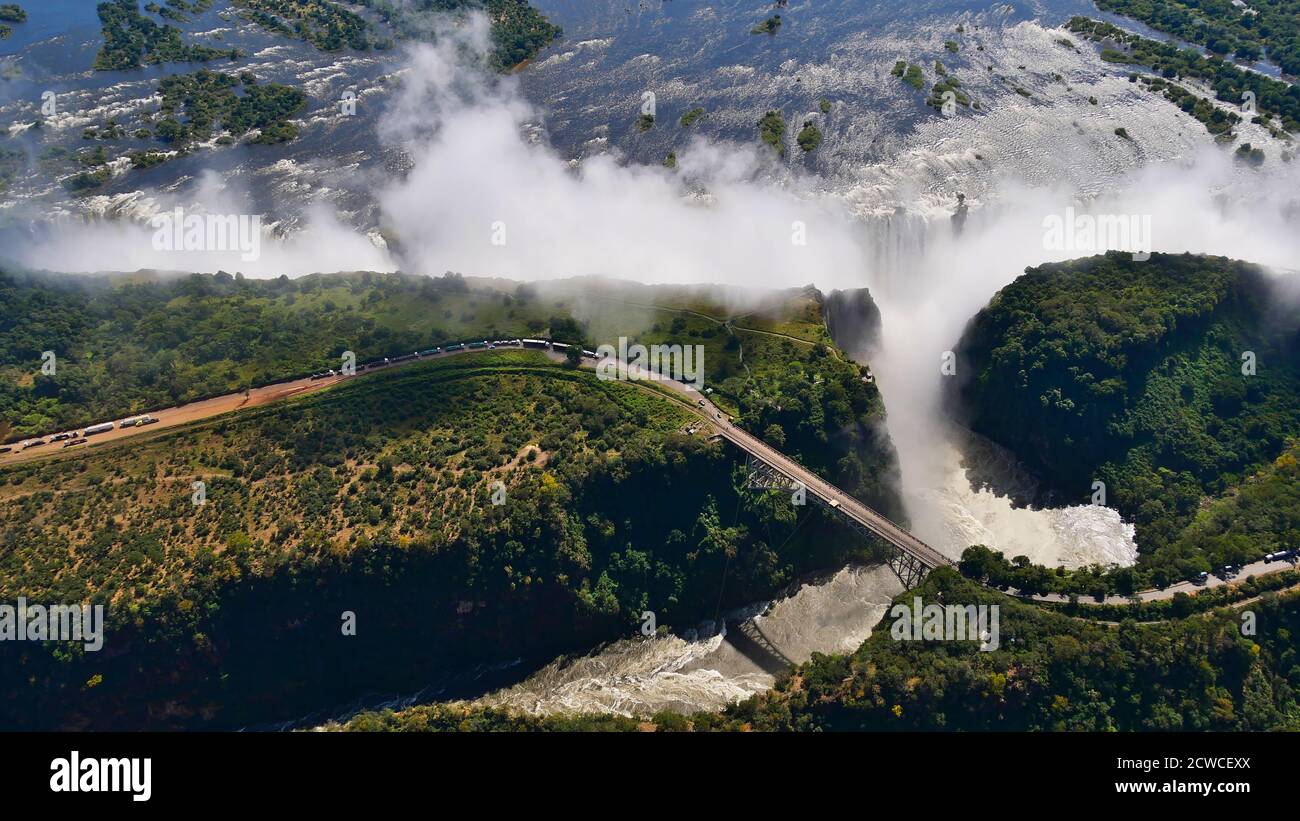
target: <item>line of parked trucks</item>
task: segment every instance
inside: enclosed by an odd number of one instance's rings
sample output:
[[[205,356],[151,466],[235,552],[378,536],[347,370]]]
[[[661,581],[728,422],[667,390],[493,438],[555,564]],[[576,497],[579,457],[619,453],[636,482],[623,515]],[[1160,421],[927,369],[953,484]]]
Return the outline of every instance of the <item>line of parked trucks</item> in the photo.
[[[470,350],[495,349],[501,347],[532,348],[567,352],[571,345],[549,340],[525,339],[487,340],[449,344],[390,358],[386,357],[369,360],[356,366],[356,373],[389,365],[442,354]],[[113,430],[144,426],[158,422],[157,418],[145,414],[123,419],[117,422],[107,422],[93,425],[81,430],[74,430],[22,441],[13,446],[0,445],[0,454],[11,452],[16,448],[21,451],[60,442],[67,448],[86,443],[89,437]],[[339,371],[330,369],[311,374],[311,380],[320,380],[338,375]],[[596,352],[583,349],[583,356],[596,359]]]
[[[122,419],[117,422],[109,422],[97,424],[78,430],[74,430],[53,434],[48,437],[40,437],[19,442],[16,446],[19,451],[24,451],[28,449],[61,442],[63,449],[86,443],[90,436],[108,432],[117,428],[123,429],[144,426],[158,422],[158,419],[147,414]],[[14,450],[15,446],[0,446],[0,454]]]

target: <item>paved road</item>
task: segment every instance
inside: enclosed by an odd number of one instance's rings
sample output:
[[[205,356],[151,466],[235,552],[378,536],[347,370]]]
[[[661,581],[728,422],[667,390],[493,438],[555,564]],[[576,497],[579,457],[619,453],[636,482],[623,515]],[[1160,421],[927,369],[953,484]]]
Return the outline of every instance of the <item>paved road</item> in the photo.
[[[1262,559],[1242,567],[1238,573],[1226,580],[1219,576],[1211,575],[1204,584],[1199,584],[1189,581],[1182,581],[1162,589],[1141,591],[1134,595],[1140,601],[1155,601],[1172,599],[1176,593],[1183,592],[1192,595],[1202,590],[1239,584],[1254,576],[1274,573],[1297,568],[1297,563],[1290,561],[1276,561],[1269,563]],[[1114,595],[1107,596],[1103,602],[1097,602],[1094,597],[1081,595],[1078,602],[1085,605],[1106,604],[1124,605],[1132,602],[1129,597]],[[1044,594],[1024,597],[1037,601],[1054,602],[1068,602],[1070,597],[1058,594]],[[1014,590],[1007,591],[1015,594]]]
[[[17,442],[10,444],[15,450],[0,455],[0,467],[58,454],[81,450],[145,433],[150,433],[240,410],[255,407],[323,389],[355,377],[338,375],[316,380],[309,377],[268,385],[253,389],[246,393],[238,392],[160,410],[153,410],[146,412],[159,421],[144,427],[121,428],[88,437],[88,443],[64,450],[60,441],[19,451]],[[416,362],[473,352],[470,348],[457,352],[434,354],[405,362],[375,366],[357,372],[356,377],[382,370],[400,367]],[[562,356],[552,354],[552,358],[562,361]]]

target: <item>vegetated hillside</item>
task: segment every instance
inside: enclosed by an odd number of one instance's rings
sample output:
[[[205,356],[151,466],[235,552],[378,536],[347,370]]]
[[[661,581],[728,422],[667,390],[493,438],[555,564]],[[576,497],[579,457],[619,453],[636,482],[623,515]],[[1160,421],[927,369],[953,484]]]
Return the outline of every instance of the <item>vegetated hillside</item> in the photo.
[[[1272,278],[1251,265],[1216,257],[1156,254],[1142,263],[1123,253],[1032,268],[1001,292],[970,322],[959,344],[959,380],[952,397],[974,430],[1011,449],[1024,463],[1037,470],[1061,502],[1084,503],[1092,497],[1094,479],[1105,482],[1106,502],[1137,523],[1143,564],[1172,562],[1181,550],[1164,552],[1180,535],[1206,496],[1223,493],[1281,454],[1288,437],[1300,434],[1300,309],[1281,298]],[[1243,375],[1246,353],[1254,354],[1255,375]]]
[[[293,378],[340,365],[342,352],[353,351],[359,360],[408,353],[462,340],[547,336],[591,346],[619,343],[703,345],[704,382],[719,405],[738,417],[745,426],[888,515],[902,518],[895,454],[884,430],[884,407],[875,385],[863,380],[864,369],[840,356],[822,324],[821,296],[813,289],[770,293],[736,318],[723,306],[738,296],[701,289],[639,286],[588,280],[531,284],[499,280],[471,280],[452,273],[440,278],[362,273],[256,280],[222,274],[173,278],[0,274],[0,301],[13,308],[0,317],[0,441],[53,432]],[[58,366],[53,376],[41,374],[42,351],[55,351]]]
[[[1122,730],[1275,730],[1300,728],[1300,669],[1293,639],[1300,630],[1300,595],[1251,604],[1256,617],[1256,635],[1242,636],[1240,613],[1226,610],[1210,616],[1146,625],[1127,622],[1114,628],[1049,612],[977,586],[948,568],[933,572],[918,590],[900,595],[895,602],[911,606],[915,594],[927,603],[999,604],[1000,649],[982,653],[975,642],[899,641],[890,637],[888,612],[871,637],[851,656],[817,656],[799,668],[770,695],[759,696],[726,712],[726,719],[762,730]]]
[[[739,493],[741,460],[730,447],[678,432],[694,417],[680,404],[637,386],[551,363],[539,352],[498,350],[467,354],[362,376],[331,390],[139,441],[8,469],[0,477],[0,599],[36,602],[103,602],[109,604],[104,650],[90,654],[63,643],[5,642],[0,648],[4,727],[226,727],[291,718],[381,691],[414,692],[452,671],[524,658],[536,662],[637,632],[646,609],[663,625],[689,626],[725,607],[768,596],[800,574],[872,554],[868,543],[826,521],[816,507],[794,508],[785,492]],[[341,634],[345,611],[356,614],[356,636]],[[205,482],[206,503],[194,505],[194,481]],[[506,490],[502,505],[491,501],[498,480]]]
[[[451,703],[358,714],[341,728],[355,731],[592,730],[925,731],[947,730],[1026,731],[1171,731],[1295,730],[1300,727],[1300,671],[1294,638],[1300,631],[1300,595],[1269,597],[1248,607],[1255,615],[1256,635],[1243,636],[1241,612],[1225,609],[1209,615],[1147,625],[1126,622],[1116,628],[1053,613],[978,586],[947,568],[932,572],[920,587],[899,596],[894,602],[911,608],[917,595],[926,603],[999,606],[999,648],[983,653],[973,641],[900,641],[889,635],[892,618],[887,611],[869,639],[852,655],[815,655],[779,681],[775,689],[718,713],[683,715],[666,712],[639,720],[604,716],[560,715],[539,718]]]

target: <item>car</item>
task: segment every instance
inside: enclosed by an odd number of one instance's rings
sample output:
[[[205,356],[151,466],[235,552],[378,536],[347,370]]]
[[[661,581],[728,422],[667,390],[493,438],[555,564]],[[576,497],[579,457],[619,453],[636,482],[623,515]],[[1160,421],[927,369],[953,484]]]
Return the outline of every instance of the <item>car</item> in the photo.
[[[1207,583],[1209,576],[1209,572],[1203,571],[1196,574],[1191,580],[1195,585],[1203,585]]]
[[[706,403],[704,399],[700,399],[699,401],[698,399],[698,404],[700,407],[704,407]]]
[[[0,453],[6,453],[10,452],[14,449],[9,446],[0,446]]]

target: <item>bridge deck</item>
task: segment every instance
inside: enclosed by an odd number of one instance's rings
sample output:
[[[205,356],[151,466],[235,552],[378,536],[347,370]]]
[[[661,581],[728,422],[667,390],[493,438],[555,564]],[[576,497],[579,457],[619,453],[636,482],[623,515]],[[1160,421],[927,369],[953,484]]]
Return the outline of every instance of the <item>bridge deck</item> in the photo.
[[[849,494],[836,487],[752,435],[729,424],[720,424],[719,429],[724,437],[746,453],[761,460],[788,477],[803,484],[807,491],[826,503],[837,502],[837,510],[900,550],[907,552],[930,569],[953,564],[951,560],[887,518],[863,504]]]

